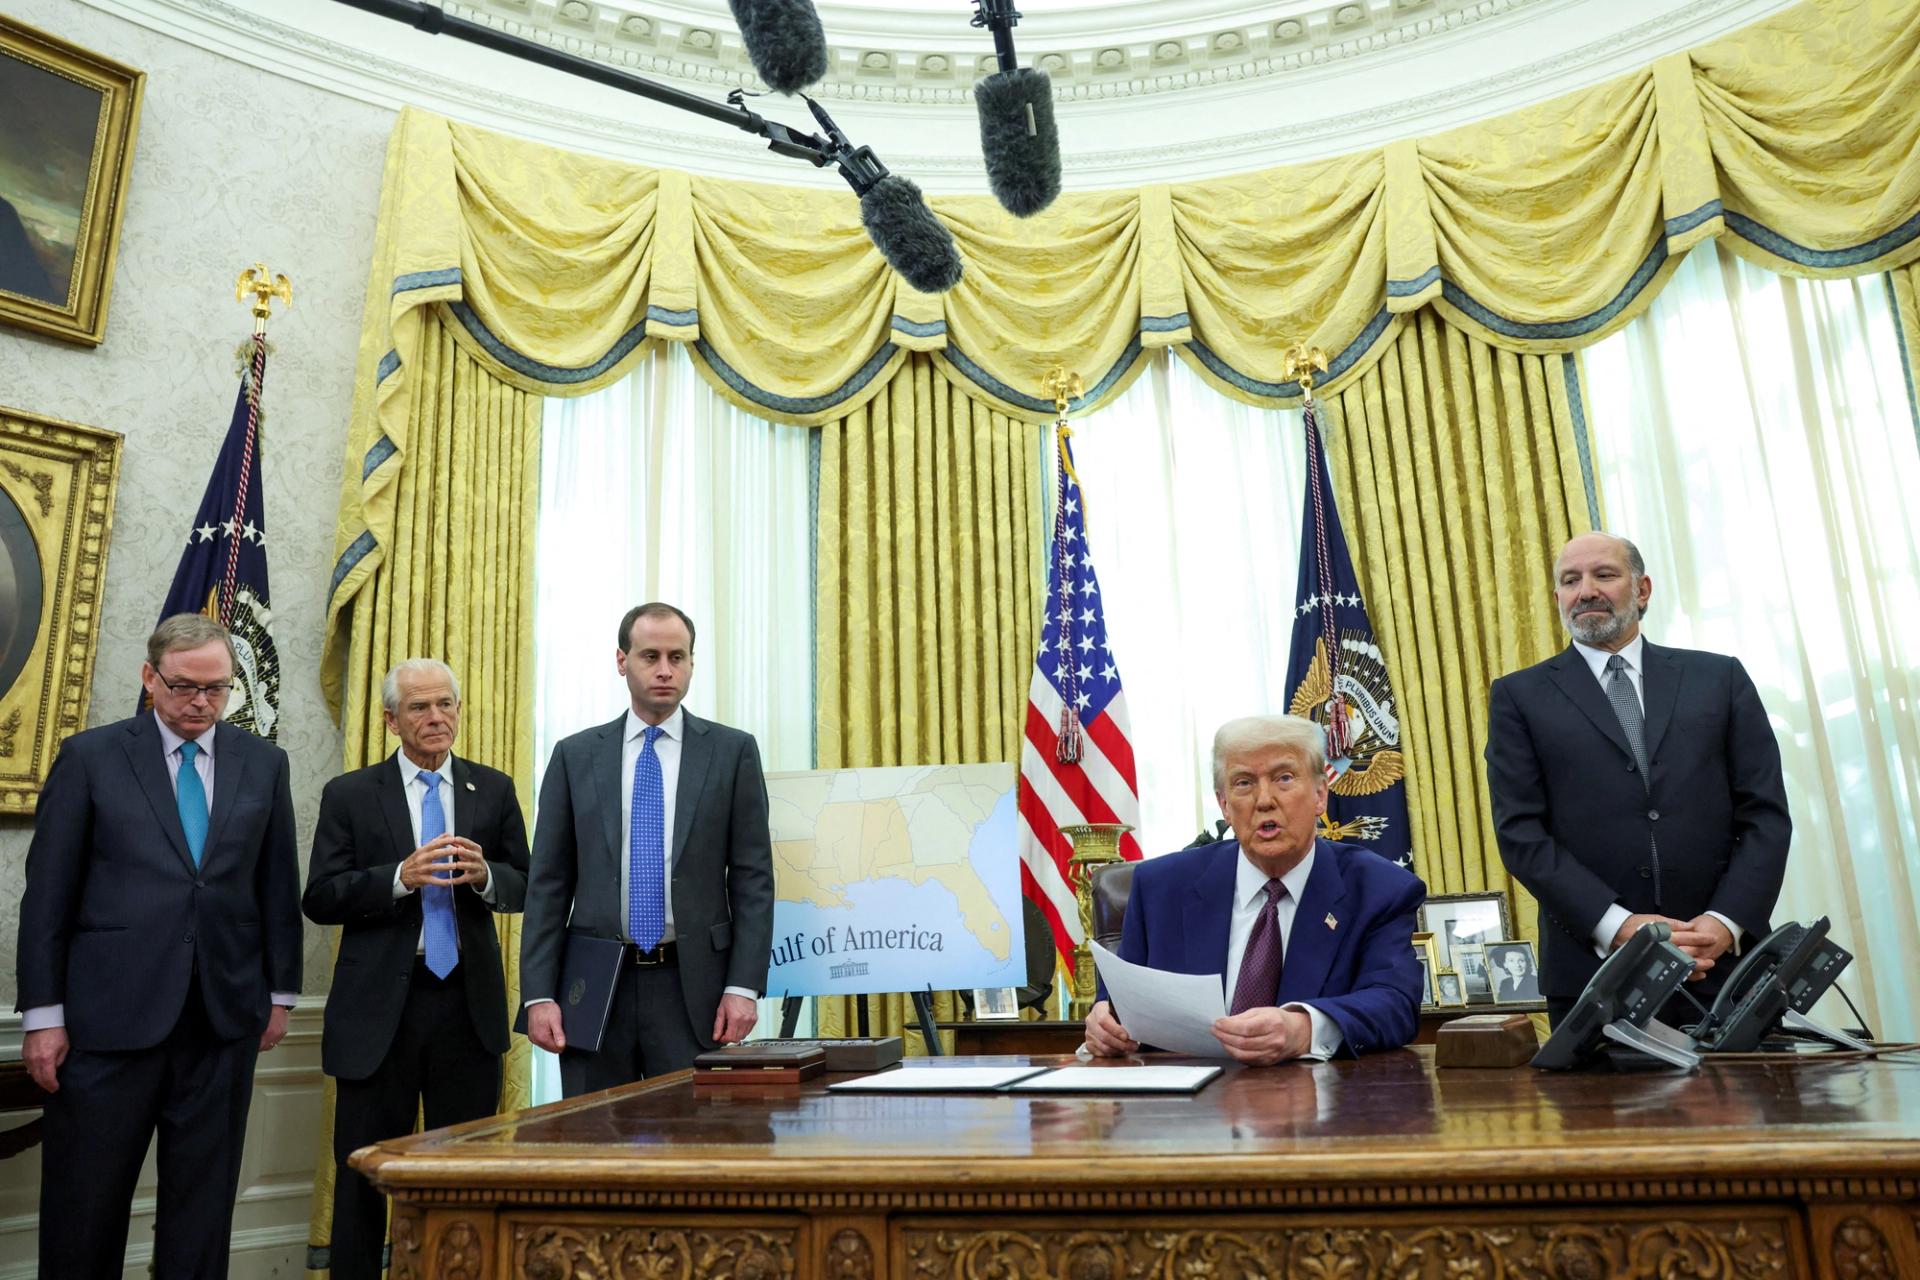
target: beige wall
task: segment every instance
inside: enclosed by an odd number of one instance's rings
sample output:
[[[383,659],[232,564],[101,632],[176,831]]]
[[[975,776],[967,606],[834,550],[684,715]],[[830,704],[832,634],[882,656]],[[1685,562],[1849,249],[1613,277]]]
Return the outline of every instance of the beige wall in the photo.
[[[235,353],[251,322],[231,293],[237,272],[257,259],[292,277],[296,306],[272,324],[263,457],[274,631],[283,669],[280,744],[290,753],[303,863],[323,781],[339,769],[340,739],[323,706],[316,674],[356,339],[391,111],[289,81],[190,46],[70,0],[8,0],[8,15],[149,73],[104,344],[90,351],[0,326],[0,405],[110,429],[126,436],[88,724],[103,724],[130,714],[143,650],[230,415],[237,384]],[[236,1228],[236,1276],[300,1275],[319,1110],[318,1011],[329,978],[328,941],[310,925],[303,986],[310,997],[285,1048],[261,1059]],[[0,1054],[18,1054],[15,937],[31,823],[0,823]],[[38,1159],[33,1152],[0,1164],[0,1277],[33,1275]],[[129,1274],[142,1274],[151,1236],[151,1182],[136,1201]]]

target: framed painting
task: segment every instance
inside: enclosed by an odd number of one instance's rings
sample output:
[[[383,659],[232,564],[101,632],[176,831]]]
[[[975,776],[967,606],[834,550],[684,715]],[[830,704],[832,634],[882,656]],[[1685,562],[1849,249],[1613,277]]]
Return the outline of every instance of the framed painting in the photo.
[[[0,130],[0,320],[67,340],[96,346],[102,340],[145,77],[142,73],[0,15],[0,118],[9,124]]]
[[[0,407],[0,814],[31,814],[60,741],[84,726],[88,704],[122,441],[115,433]]]

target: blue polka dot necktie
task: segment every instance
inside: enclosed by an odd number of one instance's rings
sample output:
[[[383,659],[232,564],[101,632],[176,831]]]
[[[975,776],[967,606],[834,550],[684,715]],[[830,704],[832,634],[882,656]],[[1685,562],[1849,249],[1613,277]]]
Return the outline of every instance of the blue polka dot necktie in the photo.
[[[422,886],[423,934],[425,960],[430,971],[444,980],[459,963],[452,886],[429,883]],[[423,846],[446,833],[446,821],[438,787],[442,780],[436,772],[422,771],[418,776],[426,788],[421,807],[420,836]],[[435,866],[451,864],[450,858]]]
[[[665,915],[664,838],[664,795],[662,771],[654,743],[663,731],[657,726],[646,726],[644,743],[636,760],[631,793],[629,894],[629,928],[634,944],[643,951],[652,951],[660,945],[664,932]]]
[[[194,762],[201,748],[197,743],[189,741],[180,745],[181,764],[176,779],[176,804],[190,854],[196,869],[201,863],[205,841],[209,826],[209,807],[204,785]]]

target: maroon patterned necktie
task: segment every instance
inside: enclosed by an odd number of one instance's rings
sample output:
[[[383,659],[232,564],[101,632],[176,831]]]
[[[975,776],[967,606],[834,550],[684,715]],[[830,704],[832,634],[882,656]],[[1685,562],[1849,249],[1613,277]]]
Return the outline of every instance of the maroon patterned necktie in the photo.
[[[1261,908],[1248,939],[1229,1012],[1237,1015],[1247,1009],[1274,1006],[1283,966],[1282,943],[1277,917],[1277,903],[1288,892],[1280,879],[1267,880],[1265,887],[1266,901]]]

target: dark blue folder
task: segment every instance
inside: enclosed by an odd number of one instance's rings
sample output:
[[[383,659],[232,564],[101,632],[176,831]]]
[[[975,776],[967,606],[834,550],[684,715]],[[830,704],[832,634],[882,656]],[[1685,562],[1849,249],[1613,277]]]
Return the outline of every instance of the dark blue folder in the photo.
[[[612,1000],[625,958],[626,944],[618,940],[571,932],[567,933],[555,998],[561,1010],[562,1026],[568,1048],[589,1052],[598,1051],[604,1034]],[[524,1035],[527,1029],[527,1008],[523,1004],[513,1030]]]

